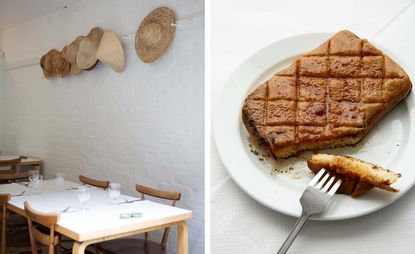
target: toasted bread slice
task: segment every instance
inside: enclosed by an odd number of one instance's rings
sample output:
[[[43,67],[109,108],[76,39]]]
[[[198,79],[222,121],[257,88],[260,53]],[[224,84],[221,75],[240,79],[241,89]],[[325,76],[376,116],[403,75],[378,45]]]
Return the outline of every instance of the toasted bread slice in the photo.
[[[359,38],[350,31],[340,31],[316,49],[296,59],[290,67],[279,72],[249,94],[246,99],[242,109],[242,120],[251,136],[255,137],[267,150],[274,158],[284,158],[298,154],[305,150],[318,150],[356,144],[368,133],[381,118],[407,97],[412,88],[412,83],[402,67],[367,41]]]
[[[342,156],[323,154],[313,154],[307,161],[309,168],[315,173],[316,173],[323,168],[329,171],[335,172],[338,176],[344,180],[338,192],[339,193],[349,194],[355,197],[360,196],[372,188],[377,187],[392,192],[398,192],[398,190],[389,185],[394,184],[401,175],[390,170],[384,169],[374,164],[363,161],[359,159],[347,156]]]

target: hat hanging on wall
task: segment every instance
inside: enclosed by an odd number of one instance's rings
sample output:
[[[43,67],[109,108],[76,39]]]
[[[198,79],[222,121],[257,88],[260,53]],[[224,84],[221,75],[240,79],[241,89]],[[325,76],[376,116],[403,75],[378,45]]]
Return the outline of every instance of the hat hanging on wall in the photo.
[[[52,59],[52,65],[59,77],[63,78],[67,76],[69,74],[70,68],[70,63],[68,62],[62,57],[61,52],[57,51],[56,55],[55,53]]]
[[[49,51],[43,56],[42,57],[40,61],[40,65],[42,69],[44,76],[48,79],[53,78],[56,74],[56,69],[53,67],[52,60],[55,55],[59,53],[58,52],[56,49],[53,49]]]
[[[72,43],[66,46],[62,49],[62,57],[71,64],[70,69],[70,73],[71,75],[75,75],[80,73],[82,69],[77,65],[76,60],[77,55],[78,51],[79,44],[82,39],[86,37],[82,36],[78,36]]]
[[[93,41],[98,48],[99,45],[104,32],[101,28],[97,27],[93,27],[95,28],[92,28],[86,37]]]
[[[98,46],[100,42],[103,35],[103,30],[98,27],[93,27],[86,37],[81,39],[78,48],[76,59],[77,64],[81,69],[89,71],[93,69],[96,65],[98,60],[96,57]]]
[[[97,48],[94,42],[88,38],[83,38],[80,43],[79,46],[77,54],[76,61],[77,65],[82,69],[86,70],[92,67],[96,64],[97,60],[96,56],[97,50]]]
[[[97,51],[96,56],[99,60],[113,69],[118,72],[122,71],[125,65],[125,58],[123,48],[120,41],[118,37],[114,32],[110,30],[106,30],[103,35]]]
[[[154,10],[144,18],[139,27],[136,34],[135,42],[135,46],[136,52],[138,56],[143,62],[148,63],[153,62],[163,56],[168,49],[174,37],[175,27],[171,25],[175,23],[176,17],[175,13],[170,9],[165,7],[161,7]]]

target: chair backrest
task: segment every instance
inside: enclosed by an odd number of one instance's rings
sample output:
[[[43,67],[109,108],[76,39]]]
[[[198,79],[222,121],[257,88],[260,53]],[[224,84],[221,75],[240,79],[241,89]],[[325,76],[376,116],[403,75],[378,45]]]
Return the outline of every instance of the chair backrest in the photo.
[[[0,167],[7,167],[11,169],[5,170],[0,170],[0,174],[12,174],[17,172],[17,168],[19,164],[21,161],[22,157],[19,157],[19,158],[8,160],[0,160]]]
[[[37,243],[40,243],[44,245],[48,246],[49,250],[48,249],[48,254],[54,254],[54,249],[59,243],[59,237],[55,235],[55,228],[57,223],[60,219],[60,215],[56,213],[45,213],[39,212],[30,207],[27,201],[25,201],[24,206],[27,217],[31,246],[32,254],[37,254],[38,246],[37,248]],[[43,233],[33,226],[33,221],[34,221],[43,225],[51,229],[48,235]]]
[[[0,214],[1,218],[1,233],[0,252],[2,254],[4,254],[6,250],[6,237],[7,217],[7,204],[11,197],[10,194],[0,194],[0,202],[1,210]]]
[[[14,182],[23,180],[27,180],[29,177],[29,173],[27,172],[23,172],[21,173],[14,173],[4,174],[0,174],[0,182],[9,182],[7,183]]]
[[[109,181],[98,180],[94,179],[81,175],[79,175],[79,181],[85,184],[101,188],[106,189],[109,187]]]
[[[172,201],[172,206],[175,206],[177,201],[181,199],[181,193],[179,192],[171,192],[160,190],[159,190],[141,185],[136,185],[136,191],[140,193],[141,193],[141,198],[145,200],[145,195],[147,195],[163,199],[170,200]],[[164,231],[163,236],[161,243],[161,247],[163,250],[166,249],[167,242],[170,228],[166,228]],[[149,240],[148,239],[148,233],[146,233],[145,236],[145,241]]]

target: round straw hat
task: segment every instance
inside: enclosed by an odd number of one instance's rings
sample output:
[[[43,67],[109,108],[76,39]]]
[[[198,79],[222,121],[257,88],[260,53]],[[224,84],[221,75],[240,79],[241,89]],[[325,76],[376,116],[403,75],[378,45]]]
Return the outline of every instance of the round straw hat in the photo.
[[[72,75],[76,75],[78,74],[83,70],[77,65],[76,60],[79,45],[82,39],[86,37],[83,36],[79,36],[69,45],[65,46],[62,50],[62,57],[71,64],[70,70],[70,74]]]
[[[54,56],[58,54],[58,51],[54,49],[53,49],[49,51],[43,56],[42,57],[40,62],[41,68],[42,66],[44,76],[48,79],[52,78],[56,75],[56,71],[54,67],[53,68],[52,60]]]
[[[72,64],[73,63],[76,61],[76,56],[78,51],[78,47],[76,45],[72,44],[68,45],[63,48],[61,53],[63,58],[67,61]]]
[[[125,58],[123,48],[120,41],[118,37],[114,32],[110,30],[106,30],[103,35],[100,43],[98,49],[96,56],[99,60],[113,69],[118,72],[120,72],[123,70],[125,63]]]
[[[54,54],[53,58],[52,59],[52,63],[53,67],[58,75],[62,78],[66,77],[69,73],[70,69],[70,63],[68,62],[62,57],[61,52],[57,52],[57,54]]]
[[[76,63],[74,63],[70,65],[70,73],[71,75],[75,75],[79,74],[82,70]]]
[[[86,37],[87,38],[84,38],[80,41],[76,58],[76,64],[82,69],[88,69],[92,67],[96,64],[97,60],[96,55],[97,51],[97,47],[95,43],[90,39]]]
[[[135,48],[138,56],[143,62],[148,63],[153,62],[165,54],[169,47],[173,39],[175,28],[171,24],[175,22],[176,18],[175,13],[170,9],[165,7],[161,7],[154,10],[144,18],[139,27],[136,34],[135,43]]]
[[[103,31],[102,29],[98,27],[93,27],[95,28],[92,28],[86,37],[93,41],[95,44],[97,48],[99,45],[104,32]]]

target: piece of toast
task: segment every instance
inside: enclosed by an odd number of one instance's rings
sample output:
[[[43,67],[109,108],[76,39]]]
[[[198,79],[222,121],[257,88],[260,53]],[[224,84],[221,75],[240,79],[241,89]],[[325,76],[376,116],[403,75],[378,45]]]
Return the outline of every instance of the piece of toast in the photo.
[[[366,162],[359,159],[348,156],[340,156],[324,154],[313,154],[307,161],[308,166],[315,174],[323,168],[334,173],[343,180],[341,186],[337,192],[340,193],[352,195],[354,197],[360,196],[372,188],[377,187],[392,192],[397,192],[399,191],[392,187],[390,185],[396,182],[401,175],[380,167],[371,163]]]
[[[368,133],[379,119],[407,97],[411,90],[412,86],[410,79],[403,69],[390,58],[365,40],[360,39],[350,31],[340,31],[316,49],[296,59],[290,67],[279,72],[248,95],[242,109],[242,120],[250,134],[254,137],[268,150],[269,154],[277,158],[285,158],[299,153],[305,150],[318,150],[356,144]]]

